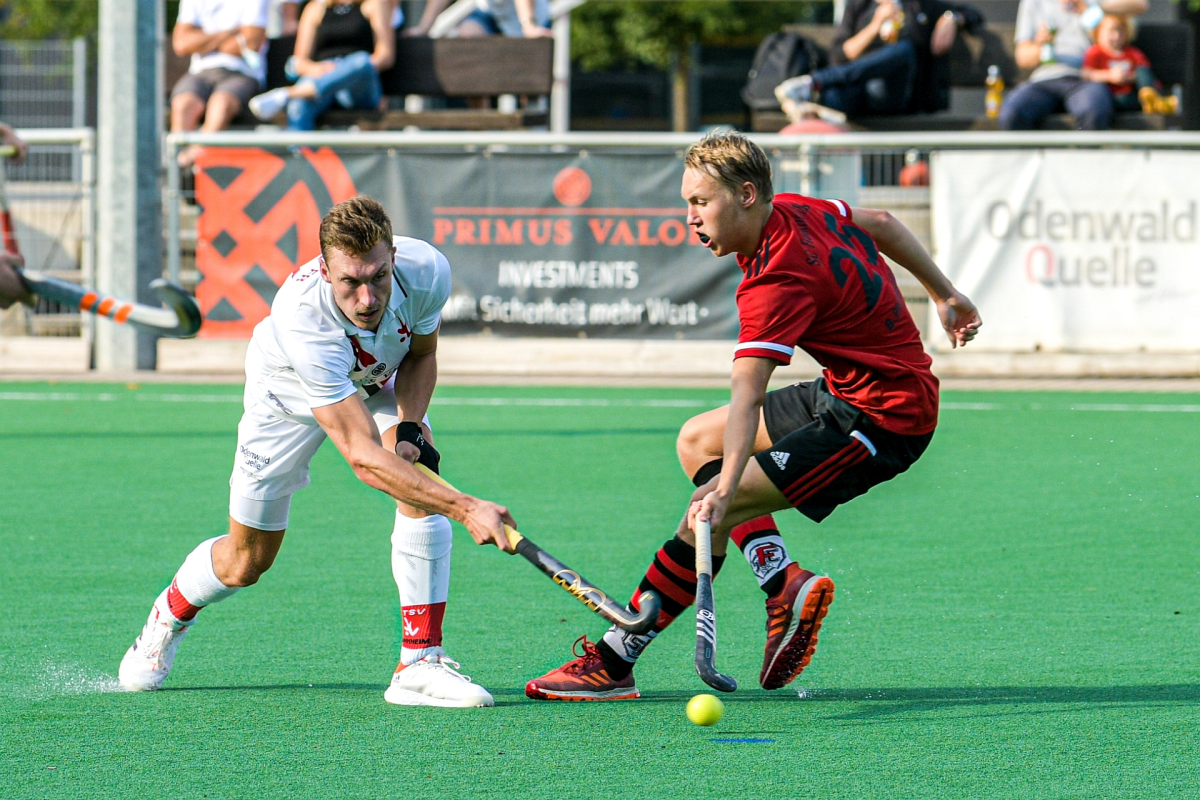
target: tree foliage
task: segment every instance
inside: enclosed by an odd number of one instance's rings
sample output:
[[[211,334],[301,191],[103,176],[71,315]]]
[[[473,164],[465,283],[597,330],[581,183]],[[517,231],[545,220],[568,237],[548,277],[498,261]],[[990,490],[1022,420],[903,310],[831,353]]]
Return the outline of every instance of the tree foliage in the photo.
[[[571,53],[585,71],[595,71],[642,64],[668,70],[686,63],[693,44],[734,46],[755,46],[764,37],[785,24],[814,21],[826,2],[738,2],[734,0],[691,0],[638,2],[634,0],[592,0],[572,12]]]
[[[0,36],[7,40],[61,38],[67,39],[77,37],[94,35],[98,29],[99,13],[99,0],[0,0]]]

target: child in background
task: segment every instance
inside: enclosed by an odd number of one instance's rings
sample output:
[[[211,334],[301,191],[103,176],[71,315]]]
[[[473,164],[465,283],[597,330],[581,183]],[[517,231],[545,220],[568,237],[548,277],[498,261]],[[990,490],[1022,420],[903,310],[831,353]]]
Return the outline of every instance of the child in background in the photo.
[[[1106,13],[1094,30],[1094,42],[1085,53],[1081,75],[1082,79],[1109,84],[1116,111],[1136,111],[1140,108],[1145,113],[1178,114],[1178,98],[1173,96],[1163,97],[1157,89],[1158,83],[1151,69],[1150,62],[1140,50],[1128,45],[1131,38],[1131,25],[1128,16]]]

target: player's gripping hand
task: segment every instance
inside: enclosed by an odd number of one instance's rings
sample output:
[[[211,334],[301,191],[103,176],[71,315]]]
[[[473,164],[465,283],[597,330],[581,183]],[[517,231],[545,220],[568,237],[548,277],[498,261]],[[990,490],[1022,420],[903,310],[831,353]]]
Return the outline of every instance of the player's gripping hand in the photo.
[[[949,337],[953,349],[962,346],[974,339],[982,323],[977,308],[966,296],[954,290],[947,299],[936,301],[937,309],[940,320]]]
[[[429,431],[421,424],[410,421],[401,421],[397,427],[396,432],[396,454],[411,463],[420,463],[436,474],[439,474],[440,454],[428,441]]]
[[[501,550],[512,553],[512,547],[505,533],[506,524],[516,530],[516,523],[507,508],[488,501],[472,498],[473,502],[462,522],[476,543],[481,545],[494,544]]]
[[[726,514],[728,499],[716,491],[706,492],[702,497],[693,500],[688,511],[688,526],[694,533],[697,521],[708,521],[712,529],[718,529]]]

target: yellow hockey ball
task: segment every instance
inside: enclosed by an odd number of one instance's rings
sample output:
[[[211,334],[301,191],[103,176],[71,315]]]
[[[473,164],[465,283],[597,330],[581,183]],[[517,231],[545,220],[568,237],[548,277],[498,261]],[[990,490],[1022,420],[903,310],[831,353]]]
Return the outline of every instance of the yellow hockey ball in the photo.
[[[724,711],[724,705],[716,696],[709,694],[699,694],[690,699],[686,708],[686,713],[689,720],[696,725],[705,727],[714,725],[722,718]]]

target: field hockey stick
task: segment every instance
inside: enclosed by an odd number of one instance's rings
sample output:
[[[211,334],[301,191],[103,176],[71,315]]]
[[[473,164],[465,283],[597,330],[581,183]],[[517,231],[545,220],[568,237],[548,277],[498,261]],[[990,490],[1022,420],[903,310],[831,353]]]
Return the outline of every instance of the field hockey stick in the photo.
[[[95,291],[33,270],[21,269],[18,273],[29,291],[61,304],[110,318],[118,323],[130,324],[170,338],[190,338],[195,336],[202,324],[202,315],[194,299],[181,288],[162,279],[151,281],[150,287],[167,307],[166,309],[118,299],[102,295]],[[0,145],[0,232],[5,250],[12,255],[20,255],[7,199],[5,178],[3,172],[3,159],[15,155],[16,147]]]
[[[717,671],[714,664],[716,644],[716,623],[712,579],[711,529],[709,522],[697,519],[695,527],[697,588],[696,601],[696,639],[695,664],[698,674],[707,685],[721,692],[734,692],[738,686],[736,680]]]
[[[604,592],[511,527],[505,524],[505,534],[509,541],[512,553],[520,554],[563,589],[601,617],[630,633],[639,634],[645,633],[656,623],[661,607],[660,598],[653,592],[646,591],[638,598],[639,612],[633,613],[613,600]],[[447,481],[421,464],[416,464],[417,469],[430,479],[454,491],[458,491]]]

